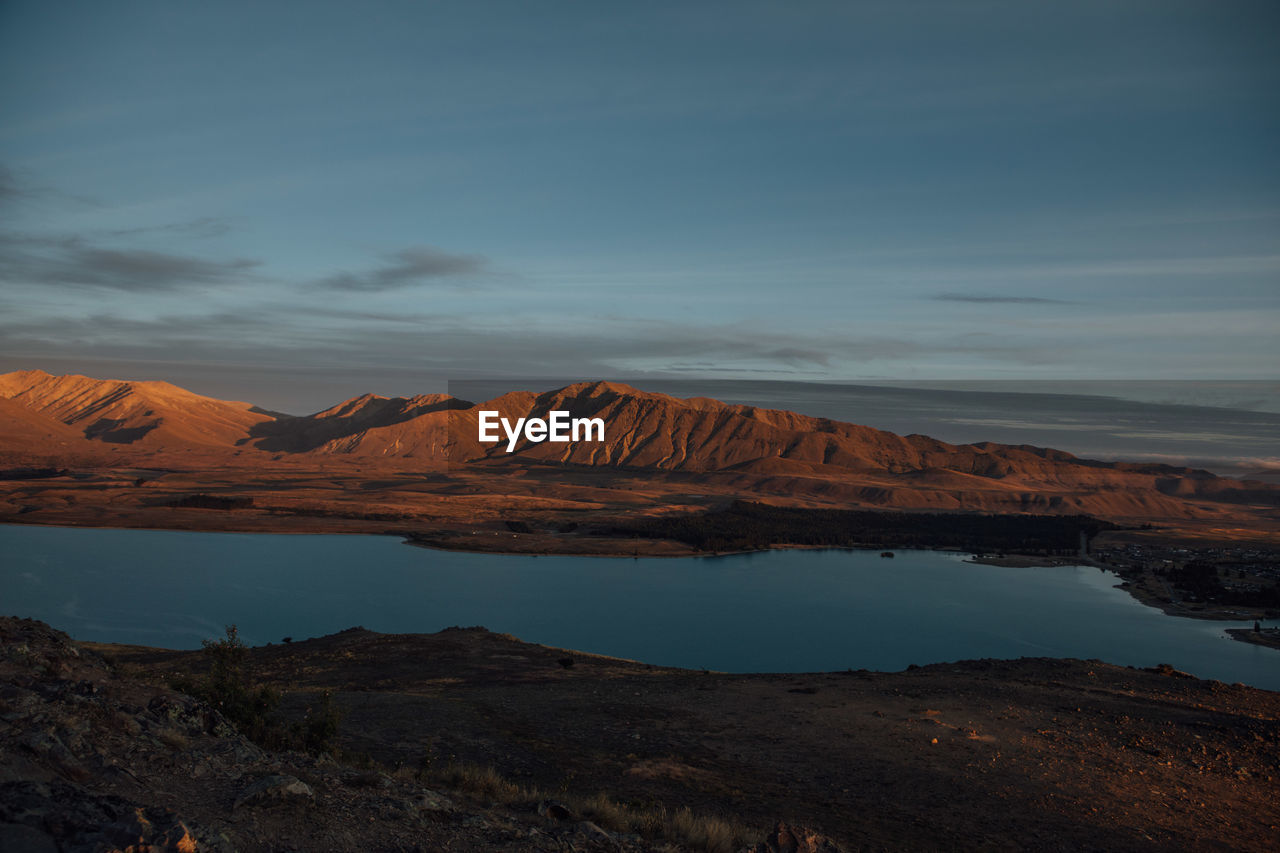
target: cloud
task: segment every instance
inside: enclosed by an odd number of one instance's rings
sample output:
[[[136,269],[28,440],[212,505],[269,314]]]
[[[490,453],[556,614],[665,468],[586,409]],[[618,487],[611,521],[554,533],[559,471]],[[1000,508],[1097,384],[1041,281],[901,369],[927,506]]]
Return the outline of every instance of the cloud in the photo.
[[[819,379],[875,370],[884,374],[939,365],[965,370],[1029,371],[1135,362],[1129,352],[1115,348],[1110,334],[1084,348],[1096,361],[1083,361],[1074,330],[993,335],[938,334],[925,336],[843,326],[791,329],[761,322],[706,323],[650,318],[585,316],[553,317],[480,313],[346,311],[323,300],[275,300],[260,292],[261,299],[199,306],[187,303],[178,311],[170,301],[159,315],[123,299],[106,303],[29,302],[0,310],[0,367],[70,367],[93,375],[96,362],[128,365],[129,377],[178,376],[189,370],[214,378],[273,371],[273,375],[307,377],[307,393],[284,378],[252,400],[266,407],[296,412],[332,403],[331,377],[342,377],[344,391],[408,392],[428,381],[512,375],[562,377],[706,374]],[[1177,347],[1150,347],[1139,367],[1155,375],[1194,375],[1248,371],[1239,360],[1202,347],[1189,351],[1180,335]],[[1260,326],[1248,332],[1261,348],[1268,340]]]
[[[397,394],[446,389],[448,380],[523,377],[555,377],[561,383],[591,377],[718,375],[808,379],[822,378],[845,362],[892,364],[917,352],[941,351],[1022,364],[1042,353],[1029,348],[986,353],[969,344],[939,341],[928,344],[889,339],[854,339],[845,334],[788,333],[729,325],[707,326],[669,322],[609,322],[556,325],[463,315],[402,318],[398,323],[355,320],[320,325],[321,317],[311,317],[305,307],[261,305],[232,311],[182,314],[174,312],[141,319],[100,312],[84,317],[0,318],[0,371],[39,367],[50,371],[167,379],[183,384],[186,377],[200,377],[194,390],[252,402],[269,409],[301,413],[325,408],[339,399],[370,391]]]
[[[264,303],[231,311],[130,318],[104,311],[91,316],[0,317],[0,355],[50,355],[174,361],[231,359],[321,369],[364,370],[371,376],[394,369],[426,370],[444,376],[506,374],[517,368],[530,374],[576,376],[668,371],[699,362],[739,371],[804,372],[821,376],[835,364],[889,362],[930,354],[959,355],[1025,364],[1056,356],[1049,347],[951,339],[920,342],[886,337],[851,337],[843,332],[769,330],[742,324],[705,325],[656,320],[602,320],[565,324],[469,315],[404,315],[388,320],[316,306]]]
[[[829,353],[825,351],[793,346],[785,346],[760,353],[763,358],[789,364],[807,364],[823,366],[828,366],[830,362]]]
[[[227,219],[215,217],[203,217],[191,220],[163,225],[108,230],[101,233],[111,237],[128,237],[151,234],[176,235],[203,238],[221,236],[231,231],[231,222]]]
[[[1056,304],[1060,305],[1071,304],[1069,301],[1042,297],[956,293],[939,293],[929,298],[936,301],[982,304]]]
[[[171,291],[192,285],[230,282],[259,264],[243,258],[213,259],[147,249],[102,245],[111,241],[149,235],[165,237],[217,237],[230,230],[230,222],[224,218],[202,217],[168,224],[110,229],[98,229],[82,234],[0,232],[0,282],[11,284],[33,284],[144,293]],[[25,202],[50,196],[63,197],[60,193],[26,184],[8,167],[0,163],[0,202]]]
[[[431,247],[411,247],[384,256],[384,265],[362,273],[342,272],[320,280],[319,285],[326,288],[367,292],[397,289],[431,280],[474,276],[485,271],[489,262],[482,256],[453,254]]]
[[[78,195],[62,192],[48,186],[32,183],[28,175],[0,163],[0,206],[11,205],[15,207],[19,202],[39,205],[49,201],[60,203],[72,202],[76,207],[93,206],[97,204],[93,201]],[[0,207],[0,212],[6,212],[4,207]]]
[[[189,286],[234,281],[259,264],[255,261],[244,259],[216,260],[149,250],[102,248],[87,244],[78,237],[48,237],[13,235],[0,235],[0,244],[6,249],[0,257],[0,281],[18,284],[34,283],[49,286],[85,287],[139,293],[173,291]]]
[[[18,185],[18,183],[11,169],[3,165],[0,165],[0,202],[22,197],[26,194]]]

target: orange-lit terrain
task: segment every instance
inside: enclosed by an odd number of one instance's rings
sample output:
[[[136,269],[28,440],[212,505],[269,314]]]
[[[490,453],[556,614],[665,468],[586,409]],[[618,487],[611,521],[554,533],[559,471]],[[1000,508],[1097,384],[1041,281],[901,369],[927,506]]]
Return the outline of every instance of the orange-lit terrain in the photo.
[[[299,533],[392,533],[435,547],[503,552],[673,556],[698,552],[696,542],[636,530],[636,524],[723,509],[737,499],[805,509],[862,509],[916,513],[989,513],[1012,519],[1029,516],[1090,516],[1117,526],[1093,536],[1094,549],[1194,547],[1275,547],[1280,540],[1280,486],[1169,466],[1098,462],[1043,448],[992,444],[952,445],[919,435],[901,436],[863,426],[698,398],[684,400],[610,383],[581,383],[543,394],[514,392],[480,405],[438,394],[406,398],[358,397],[304,418],[192,394],[168,383],[111,381],[26,371],[0,376],[0,520],[21,523]],[[604,421],[607,440],[560,443],[480,443],[477,418],[483,409],[514,419],[563,411]],[[1143,567],[1122,556],[1100,563],[1124,573],[1134,597],[1176,614],[1218,618],[1265,617],[1266,607],[1188,606],[1152,568],[1167,553]],[[932,547],[961,547],[920,518]],[[725,550],[806,542],[783,532],[773,539]],[[1018,552],[1016,540],[998,549]]]
[[[213,400],[163,382],[124,382],[23,371],[0,377],[0,518],[28,523],[292,532],[387,532],[422,534],[442,545],[491,549],[601,553],[681,553],[675,543],[604,540],[581,530],[581,523],[694,511],[742,498],[799,506],[999,513],[1084,514],[1128,526],[1155,525],[1162,540],[1280,542],[1280,486],[1169,466],[1096,462],[1045,448],[991,444],[953,445],[915,434],[905,437],[863,426],[698,398],[683,400],[609,383],[581,383],[543,394],[511,393],[479,405],[438,394],[389,399],[366,394],[305,418],[281,415],[245,403]],[[560,410],[605,420],[605,442],[552,443],[484,444],[478,442],[477,413],[484,408],[514,418]],[[511,532],[505,521],[530,522],[533,532]]]

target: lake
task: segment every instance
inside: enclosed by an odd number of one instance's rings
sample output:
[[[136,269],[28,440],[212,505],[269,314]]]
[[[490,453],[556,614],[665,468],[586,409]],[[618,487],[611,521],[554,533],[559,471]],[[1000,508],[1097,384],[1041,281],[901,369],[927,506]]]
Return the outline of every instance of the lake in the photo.
[[[901,670],[906,666],[974,658],[1073,657],[1139,666],[1166,663],[1200,676],[1280,690],[1280,652],[1229,640],[1222,629],[1240,625],[1176,618],[1140,604],[1118,588],[1115,574],[1085,567],[1015,569],[964,563],[963,553],[900,550],[892,561],[872,551],[788,550],[709,558],[616,558],[471,554],[418,549],[387,536],[239,534],[0,525],[0,613],[41,619],[79,639],[193,649],[235,623],[251,645],[317,636],[357,625],[381,632],[431,632],[453,625],[480,625],[534,642],[667,665],[737,672],[764,671]]]

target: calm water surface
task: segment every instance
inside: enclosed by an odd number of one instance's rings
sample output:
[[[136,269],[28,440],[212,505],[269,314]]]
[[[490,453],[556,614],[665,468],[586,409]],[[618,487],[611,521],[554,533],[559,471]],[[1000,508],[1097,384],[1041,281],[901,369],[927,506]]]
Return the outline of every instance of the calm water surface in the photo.
[[[1144,667],[1164,662],[1201,676],[1280,690],[1280,652],[1228,640],[1222,630],[1232,625],[1171,617],[1139,604],[1118,588],[1113,574],[1085,567],[1014,569],[968,564],[956,553],[900,550],[893,561],[865,551],[777,551],[719,558],[649,559],[488,555],[442,552],[406,546],[394,537],[204,533],[0,525],[0,613],[40,618],[80,639],[191,648],[235,623],[250,644],[322,635],[356,625],[383,632],[432,632],[451,625],[481,625],[535,642],[669,665],[730,671],[826,671],[850,668],[900,670],[906,666],[971,658],[1037,656],[1092,658]]]

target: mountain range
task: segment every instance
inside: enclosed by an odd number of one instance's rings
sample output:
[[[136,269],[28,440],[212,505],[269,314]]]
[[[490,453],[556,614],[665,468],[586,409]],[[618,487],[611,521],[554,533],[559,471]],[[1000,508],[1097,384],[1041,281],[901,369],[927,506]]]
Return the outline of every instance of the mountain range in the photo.
[[[249,404],[205,397],[164,382],[106,380],[29,370],[0,375],[0,451],[11,464],[93,456],[109,448],[113,459],[164,459],[168,465],[196,457],[215,467],[242,469],[265,463],[322,466],[329,461],[374,465],[380,459],[426,471],[483,471],[496,478],[586,471],[613,472],[620,478],[689,491],[705,481],[721,491],[802,503],[923,509],[1010,512],[1087,513],[1109,518],[1228,518],[1240,508],[1272,515],[1280,503],[1280,486],[1216,476],[1196,469],[1082,459],[1065,452],[1028,445],[951,444],[921,435],[902,436],[865,426],[704,398],[681,399],[616,383],[582,382],[544,393],[513,392],[479,404],[439,394],[387,398],[368,393],[307,416],[289,416]],[[561,411],[606,422],[604,442],[536,443],[521,439],[508,455],[505,441],[489,445],[478,440],[478,416],[485,409],[513,419]]]

